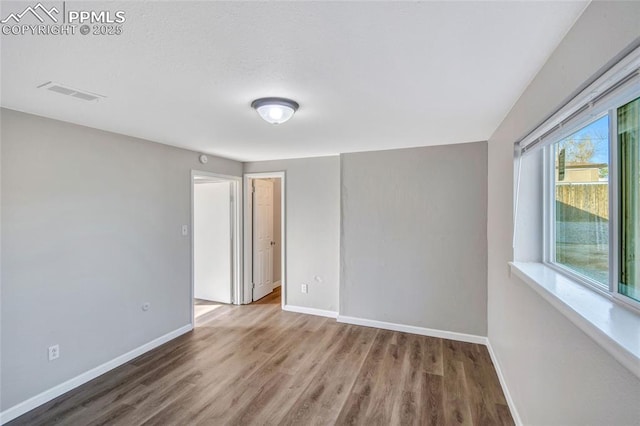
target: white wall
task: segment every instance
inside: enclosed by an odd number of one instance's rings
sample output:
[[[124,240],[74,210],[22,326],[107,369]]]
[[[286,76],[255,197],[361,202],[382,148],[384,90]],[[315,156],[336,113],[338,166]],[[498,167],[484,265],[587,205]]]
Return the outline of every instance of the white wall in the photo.
[[[341,155],[342,165],[341,197],[342,210],[340,315],[475,335],[486,336],[486,291],[487,142],[472,143]]]
[[[489,141],[488,205],[488,337],[497,355],[509,389],[523,422],[528,425],[637,425],[640,418],[640,381],[587,336],[516,277],[509,277],[507,263],[512,257],[513,143],[546,117],[586,80],[640,35],[640,2],[592,2],[535,78]],[[537,211],[541,205],[520,204],[520,211]],[[536,257],[530,253],[521,253],[523,257]]]
[[[231,216],[230,196],[231,186],[230,182],[209,182],[205,183],[195,183],[194,189],[194,298],[225,303],[231,303]]]
[[[283,274],[286,278],[286,303],[290,305],[338,312],[340,213],[340,158],[335,156],[301,159],[244,163],[244,173],[285,171],[286,253],[286,268]],[[308,284],[309,290],[307,294],[300,293],[302,283]],[[316,281],[315,276],[320,278],[321,282]]]
[[[1,108],[1,274],[1,407],[3,411],[35,395],[191,322],[191,239],[181,235],[181,225],[191,223],[191,168],[237,176],[242,174],[242,163],[211,157],[207,165],[199,164],[197,153],[120,135],[8,110]],[[47,346],[59,343],[61,357],[52,363],[47,361]],[[143,302],[151,302],[151,308],[147,313],[140,310]]]

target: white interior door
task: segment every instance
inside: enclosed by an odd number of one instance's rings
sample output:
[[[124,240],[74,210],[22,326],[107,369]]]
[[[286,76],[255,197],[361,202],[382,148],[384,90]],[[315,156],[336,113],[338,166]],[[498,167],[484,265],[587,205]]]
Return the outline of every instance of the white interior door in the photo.
[[[231,303],[232,275],[232,261],[231,250],[232,244],[231,226],[232,222],[231,209],[231,182],[209,182],[194,184],[194,298],[224,303]]]
[[[273,291],[273,251],[275,242],[273,236],[273,181],[253,179],[253,263],[252,267],[253,289],[253,301],[260,299]]]

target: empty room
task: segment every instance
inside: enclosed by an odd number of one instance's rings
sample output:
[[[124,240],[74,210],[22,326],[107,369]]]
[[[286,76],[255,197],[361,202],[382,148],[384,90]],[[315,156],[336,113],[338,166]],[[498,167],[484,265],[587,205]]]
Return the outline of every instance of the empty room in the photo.
[[[0,425],[425,425],[640,426],[640,1],[632,1],[190,1],[0,1]]]

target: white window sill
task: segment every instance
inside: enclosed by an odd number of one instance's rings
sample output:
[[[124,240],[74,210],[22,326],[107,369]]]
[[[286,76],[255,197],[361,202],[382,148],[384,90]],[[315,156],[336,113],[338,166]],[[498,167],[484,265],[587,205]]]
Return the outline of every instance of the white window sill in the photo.
[[[624,307],[609,298],[574,281],[542,263],[516,262],[509,262],[512,272],[530,286],[547,301],[583,331],[592,338],[622,364],[640,378],[640,314]]]

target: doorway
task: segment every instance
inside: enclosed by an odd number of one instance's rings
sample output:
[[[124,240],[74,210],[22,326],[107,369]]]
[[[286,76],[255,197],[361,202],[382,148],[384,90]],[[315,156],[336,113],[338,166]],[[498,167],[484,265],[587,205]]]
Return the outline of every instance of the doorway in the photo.
[[[241,241],[240,237],[241,201],[240,192],[241,178],[196,171],[192,171],[191,185],[192,203],[192,224],[191,228],[192,258],[192,272],[191,303],[192,323],[195,327],[197,318],[209,316],[214,311],[225,304],[242,303],[239,294],[241,279]]]
[[[245,270],[244,303],[262,302],[279,303],[284,307],[286,294],[285,241],[285,172],[270,172],[245,174],[245,224],[244,228],[245,236]]]

